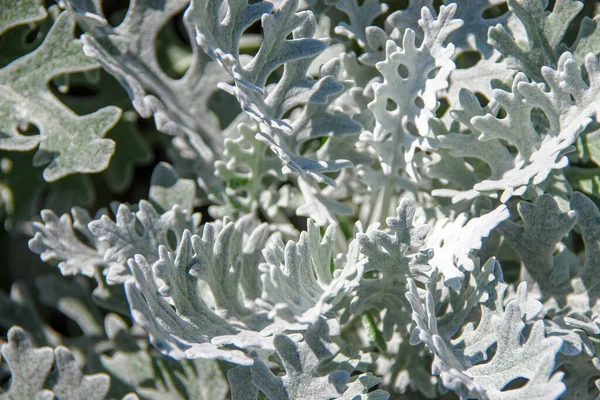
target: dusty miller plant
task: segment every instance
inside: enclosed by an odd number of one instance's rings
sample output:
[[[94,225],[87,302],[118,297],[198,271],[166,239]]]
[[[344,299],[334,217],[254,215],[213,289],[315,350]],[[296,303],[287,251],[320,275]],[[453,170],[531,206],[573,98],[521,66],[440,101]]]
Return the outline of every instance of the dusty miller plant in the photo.
[[[598,399],[600,387],[600,5],[576,0],[414,0],[381,2],[373,0],[132,0],[125,2],[95,0],[0,0],[0,259],[0,399],[207,399],[257,400],[306,399],[381,400],[390,398],[533,399]]]

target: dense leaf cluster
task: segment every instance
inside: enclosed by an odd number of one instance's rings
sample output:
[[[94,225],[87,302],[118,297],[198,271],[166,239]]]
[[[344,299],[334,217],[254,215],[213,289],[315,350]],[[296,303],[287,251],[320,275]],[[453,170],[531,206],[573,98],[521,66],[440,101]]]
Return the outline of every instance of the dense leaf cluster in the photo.
[[[0,0],[0,256],[0,399],[272,399],[384,400],[389,398],[534,399],[597,399],[600,395],[600,129],[600,5],[576,0],[420,0],[380,2],[376,0],[135,0],[116,2],[99,0],[23,1]]]

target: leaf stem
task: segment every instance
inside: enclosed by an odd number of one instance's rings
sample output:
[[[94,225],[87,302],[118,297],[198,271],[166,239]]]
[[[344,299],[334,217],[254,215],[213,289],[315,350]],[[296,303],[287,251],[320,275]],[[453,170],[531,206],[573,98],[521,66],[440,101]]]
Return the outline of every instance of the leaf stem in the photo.
[[[387,351],[387,345],[385,340],[382,334],[377,327],[377,325],[373,317],[369,312],[365,312],[362,316],[362,321],[365,328],[370,339],[383,351]]]

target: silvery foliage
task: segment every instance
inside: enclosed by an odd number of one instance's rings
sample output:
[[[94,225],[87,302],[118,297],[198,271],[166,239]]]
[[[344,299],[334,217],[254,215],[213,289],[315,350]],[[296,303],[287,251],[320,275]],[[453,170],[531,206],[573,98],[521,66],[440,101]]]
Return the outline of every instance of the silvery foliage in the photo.
[[[39,395],[43,397],[50,388],[58,398],[90,398],[165,399],[182,400],[187,398],[208,399],[224,399],[228,390],[225,376],[214,361],[196,360],[176,361],[164,356],[158,356],[145,339],[145,331],[138,325],[130,327],[121,316],[111,313],[103,317],[100,309],[94,305],[85,282],[79,279],[70,283],[53,276],[40,276],[35,280],[39,289],[45,289],[39,300],[43,304],[60,312],[77,325],[82,332],[79,336],[61,334],[43,321],[36,301],[24,284],[14,283],[9,294],[0,292],[0,326],[7,328],[13,326],[15,341],[7,343],[5,360],[11,366],[16,385],[11,384],[5,396],[15,399],[37,397],[24,393],[40,389],[32,385],[23,387],[23,375],[14,375],[28,372],[19,370],[23,355],[36,358],[36,368],[52,367],[52,347],[56,355],[54,359],[58,369],[49,373],[41,383],[46,390]],[[102,373],[89,376],[83,375],[79,370],[97,369],[102,365]],[[57,373],[64,374],[62,386],[56,386]],[[9,352],[16,344],[19,354]],[[35,376],[28,376],[34,382]]]
[[[322,76],[319,80],[307,79],[307,70],[313,58],[326,48],[325,42],[313,38],[316,28],[315,16],[309,11],[297,12],[298,0],[284,2],[270,15],[271,3],[248,4],[244,1],[193,1],[187,15],[196,27],[198,44],[227,71],[233,80],[233,85],[220,86],[235,95],[244,111],[260,125],[256,138],[268,145],[283,162],[285,169],[297,172],[302,176],[311,175],[319,181],[334,182],[322,172],[339,170],[352,164],[345,160],[316,161],[295,154],[298,146],[306,139],[327,135],[337,136],[347,134],[357,134],[361,126],[343,114],[331,114],[326,111],[330,97],[339,95],[345,88],[335,77],[335,66],[321,69]],[[239,52],[239,40],[244,30],[260,18],[264,34],[263,42],[256,55],[243,66]],[[280,65],[285,65],[283,76],[269,94],[265,93],[267,78]],[[281,117],[293,108],[301,106],[305,108],[292,124],[285,122]],[[291,33],[293,40],[286,39]]]
[[[600,32],[597,11],[577,0],[502,0],[450,1],[411,0],[403,11],[375,0],[248,1],[244,0],[132,0],[122,21],[115,23],[100,0],[66,0],[46,9],[39,0],[25,0],[16,5],[0,0],[0,37],[39,24],[46,27],[36,48],[0,57],[0,151],[36,151],[32,161],[47,182],[106,170],[115,151],[115,141],[106,137],[124,112],[109,104],[79,115],[56,93],[69,90],[70,79],[92,80],[99,69],[113,77],[129,96],[117,104],[152,120],[161,135],[152,139],[170,161],[155,165],[147,197],[132,204],[114,202],[93,214],[79,206],[64,214],[46,208],[33,226],[28,248],[73,281],[53,276],[36,278],[42,305],[58,310],[82,332],[64,336],[44,321],[27,287],[15,282],[9,295],[0,291],[0,325],[8,334],[1,340],[0,398],[230,399],[339,399],[436,398],[451,392],[463,399],[594,399],[600,397],[600,213],[596,205],[599,166]],[[18,186],[4,179],[7,161],[0,164],[0,206],[8,210]],[[185,47],[163,47],[175,19]],[[202,225],[198,207],[207,210]]]
[[[94,62],[82,54],[80,42],[73,37],[75,22],[73,16],[67,13],[61,13],[54,24],[40,47],[3,68],[0,74],[2,85],[2,129],[0,149],[22,151],[38,149],[32,163],[37,166],[47,165],[44,171],[44,178],[48,181],[55,181],[69,174],[98,172],[106,169],[116,146],[112,140],[104,138],[107,132],[119,119],[121,112],[117,107],[105,107],[90,115],[80,116],[58,101],[48,89],[47,84],[51,79],[67,72],[74,73],[88,70],[95,67]],[[14,25],[19,25],[43,19],[47,15],[46,10],[35,2],[27,2],[28,12],[3,14],[2,31]],[[39,135],[28,135],[22,134],[30,124],[36,126],[39,131]],[[44,68],[37,67],[44,64]]]
[[[553,360],[560,349],[563,342],[557,337],[546,337],[543,321],[539,320],[534,323],[526,339],[524,339],[522,332],[526,325],[522,318],[530,319],[536,315],[531,312],[531,308],[541,309],[541,304],[537,307],[531,305],[526,296],[518,296],[503,306],[505,284],[499,276],[498,281],[488,293],[488,303],[493,299],[494,303],[491,307],[485,303],[482,307],[478,329],[485,327],[488,335],[472,335],[472,325],[467,325],[463,335],[453,339],[440,332],[437,322],[435,312],[436,305],[432,293],[427,291],[423,302],[413,281],[409,281],[409,290],[407,297],[413,310],[412,316],[416,326],[411,339],[412,344],[423,342],[434,355],[432,372],[439,375],[444,386],[455,391],[463,398],[523,398],[527,396],[543,394],[543,398],[556,398],[564,392],[563,372],[553,373]],[[516,375],[529,381],[524,386],[502,393]],[[487,359],[486,353],[490,347],[495,345],[495,353],[491,359]],[[526,284],[522,283],[517,290],[517,295],[527,291]]]
[[[83,275],[94,277],[100,268],[109,283],[123,283],[127,277],[131,275],[126,266],[127,260],[137,254],[143,254],[152,262],[158,259],[156,252],[158,245],[177,246],[185,229],[195,232],[199,229],[201,215],[190,213],[195,189],[192,181],[179,178],[173,168],[167,164],[160,164],[154,169],[149,196],[150,201],[141,201],[136,207],[120,203],[114,211],[114,222],[106,210],[100,210],[93,219],[85,209],[74,207],[70,214],[65,214],[59,217],[50,210],[43,210],[42,215],[42,223],[34,223],[35,237],[29,242],[30,250],[41,255],[42,260],[51,259],[60,261],[58,265],[63,275]],[[175,242],[169,242],[169,234]]]
[[[19,327],[14,327],[9,330],[7,337],[8,343],[1,346],[2,355],[11,368],[11,381],[7,392],[2,395],[5,399],[28,398],[51,399],[56,395],[61,398],[78,399],[103,399],[108,391],[109,381],[108,376],[101,374],[89,376],[84,376],[76,365],[76,361],[72,353],[64,347],[58,347],[54,350],[47,347],[37,349],[33,347],[25,332]],[[45,388],[45,382],[54,362],[58,376],[51,390]]]

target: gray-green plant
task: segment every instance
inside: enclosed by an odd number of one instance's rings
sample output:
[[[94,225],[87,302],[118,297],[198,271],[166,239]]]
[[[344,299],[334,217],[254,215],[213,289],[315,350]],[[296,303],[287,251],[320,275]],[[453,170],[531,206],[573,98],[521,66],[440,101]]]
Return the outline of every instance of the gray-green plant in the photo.
[[[0,251],[2,255],[0,305],[0,399],[272,399],[384,400],[389,398],[534,399],[596,399],[600,397],[600,165],[600,3],[571,0],[395,0],[385,3],[374,0],[132,0],[123,3],[98,0],[0,0]]]

